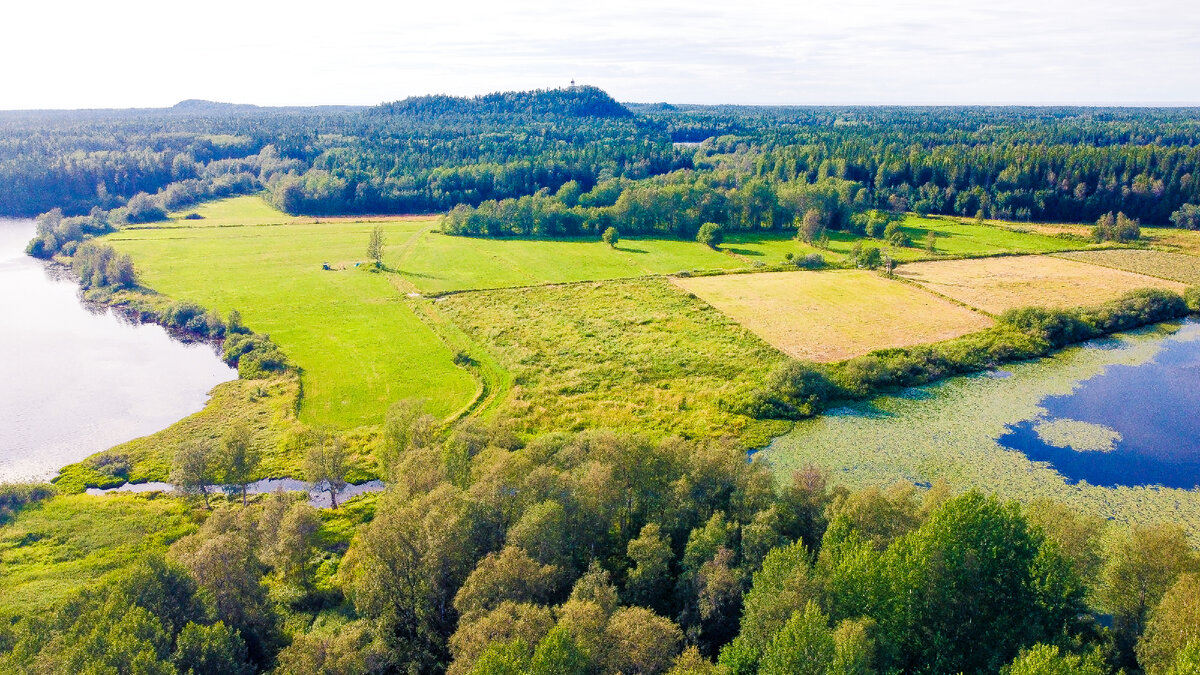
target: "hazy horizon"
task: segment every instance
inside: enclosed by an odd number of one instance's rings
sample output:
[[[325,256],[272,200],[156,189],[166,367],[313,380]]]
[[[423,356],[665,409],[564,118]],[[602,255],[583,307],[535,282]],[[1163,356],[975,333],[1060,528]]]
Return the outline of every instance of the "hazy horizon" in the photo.
[[[835,6],[809,1],[779,4],[757,0],[735,7],[707,3],[614,1],[602,7],[566,7],[543,0],[520,0],[503,5],[469,2],[446,6],[403,6],[367,0],[347,0],[333,8],[326,2],[241,3],[228,0],[174,6],[135,0],[80,6],[54,1],[15,6],[0,33],[0,55],[10,65],[0,77],[0,110],[165,108],[187,98],[265,106],[371,105],[423,94],[477,95],[491,92],[566,86],[571,80],[603,88],[622,102],[754,105],[1001,105],[1194,106],[1200,102],[1200,69],[1185,67],[1200,60],[1200,12],[1184,11],[1173,0],[1151,0],[1138,6],[1112,0],[1047,2],[1020,0],[997,6],[983,0],[903,2],[846,1]]]

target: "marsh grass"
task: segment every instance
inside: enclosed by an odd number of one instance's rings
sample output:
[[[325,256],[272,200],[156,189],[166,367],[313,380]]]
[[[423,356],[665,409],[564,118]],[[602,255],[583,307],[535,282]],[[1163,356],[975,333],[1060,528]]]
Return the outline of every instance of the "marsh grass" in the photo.
[[[759,422],[721,409],[720,397],[751,387],[786,357],[716,310],[660,278],[456,294],[439,300],[435,307],[474,340],[487,346],[502,367],[512,375],[512,387],[497,405],[497,414],[511,415],[524,433],[604,427],[694,438],[739,437],[749,448],[788,428],[784,422]]]

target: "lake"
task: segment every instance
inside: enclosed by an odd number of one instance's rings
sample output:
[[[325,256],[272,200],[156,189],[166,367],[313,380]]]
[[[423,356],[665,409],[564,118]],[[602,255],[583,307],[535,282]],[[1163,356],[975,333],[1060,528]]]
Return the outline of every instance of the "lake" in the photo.
[[[0,454],[0,482],[50,478],[63,466],[120,443],[157,431],[203,408],[213,386],[236,378],[236,371],[222,363],[211,344],[181,342],[156,325],[135,323],[106,308],[85,305],[80,298],[76,282],[63,269],[26,256],[23,248],[34,233],[34,221],[0,219],[0,336]]]
[[[826,470],[834,481],[857,487],[907,482],[924,485],[943,479],[956,488],[972,487],[1025,501],[1048,496],[1104,517],[1130,522],[1176,522],[1200,539],[1200,386],[1200,323],[1189,321],[1179,324],[1158,326],[1073,347],[1047,358],[1006,365],[999,371],[955,378],[832,410],[823,416],[803,421],[758,453],[784,479],[793,471],[812,465]]]

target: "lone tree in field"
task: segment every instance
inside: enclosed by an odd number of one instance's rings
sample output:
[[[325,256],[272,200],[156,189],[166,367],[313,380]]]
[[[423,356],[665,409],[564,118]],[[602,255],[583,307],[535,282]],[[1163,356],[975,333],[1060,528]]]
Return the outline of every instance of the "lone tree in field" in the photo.
[[[810,244],[815,242],[820,238],[823,228],[823,221],[821,212],[815,208],[810,208],[804,213],[798,229],[798,233],[803,241]]]
[[[719,224],[711,222],[706,222],[701,226],[697,235],[697,241],[711,248],[716,249],[723,241],[723,229]]]
[[[370,236],[367,249],[367,254],[370,259],[373,260],[377,268],[382,267],[382,260],[385,244],[385,240],[383,230],[381,226],[377,225],[372,230]]]
[[[317,490],[329,492],[332,509],[337,509],[336,493],[346,486],[345,475],[347,470],[345,465],[346,453],[343,441],[333,433],[321,432],[316,434],[306,456],[304,468],[307,479]]]
[[[203,499],[206,508],[210,508],[209,491],[215,482],[215,453],[210,443],[206,441],[193,441],[182,445],[178,448],[173,459],[169,480],[178,491],[187,495],[200,495]]]
[[[226,492],[231,495],[240,491],[244,507],[247,503],[247,488],[253,474],[261,460],[261,453],[253,446],[251,433],[248,427],[241,425],[236,425],[226,431],[221,440],[220,463]]]
[[[614,227],[610,226],[603,231],[602,235],[602,239],[604,243],[608,244],[611,248],[615,248],[619,240],[619,231]]]
[[[935,253],[936,243],[936,232],[932,229],[927,232],[925,240],[925,248],[927,253],[931,254]]]

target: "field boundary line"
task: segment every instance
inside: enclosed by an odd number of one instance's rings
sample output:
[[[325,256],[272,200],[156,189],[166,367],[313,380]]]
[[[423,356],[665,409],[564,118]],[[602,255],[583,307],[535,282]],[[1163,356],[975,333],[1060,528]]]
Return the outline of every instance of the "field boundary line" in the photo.
[[[939,292],[927,287],[916,280],[910,279],[894,273],[890,276],[883,272],[879,272],[880,276],[892,280],[913,286],[930,295],[990,318],[995,319],[996,315],[962,301]]]

